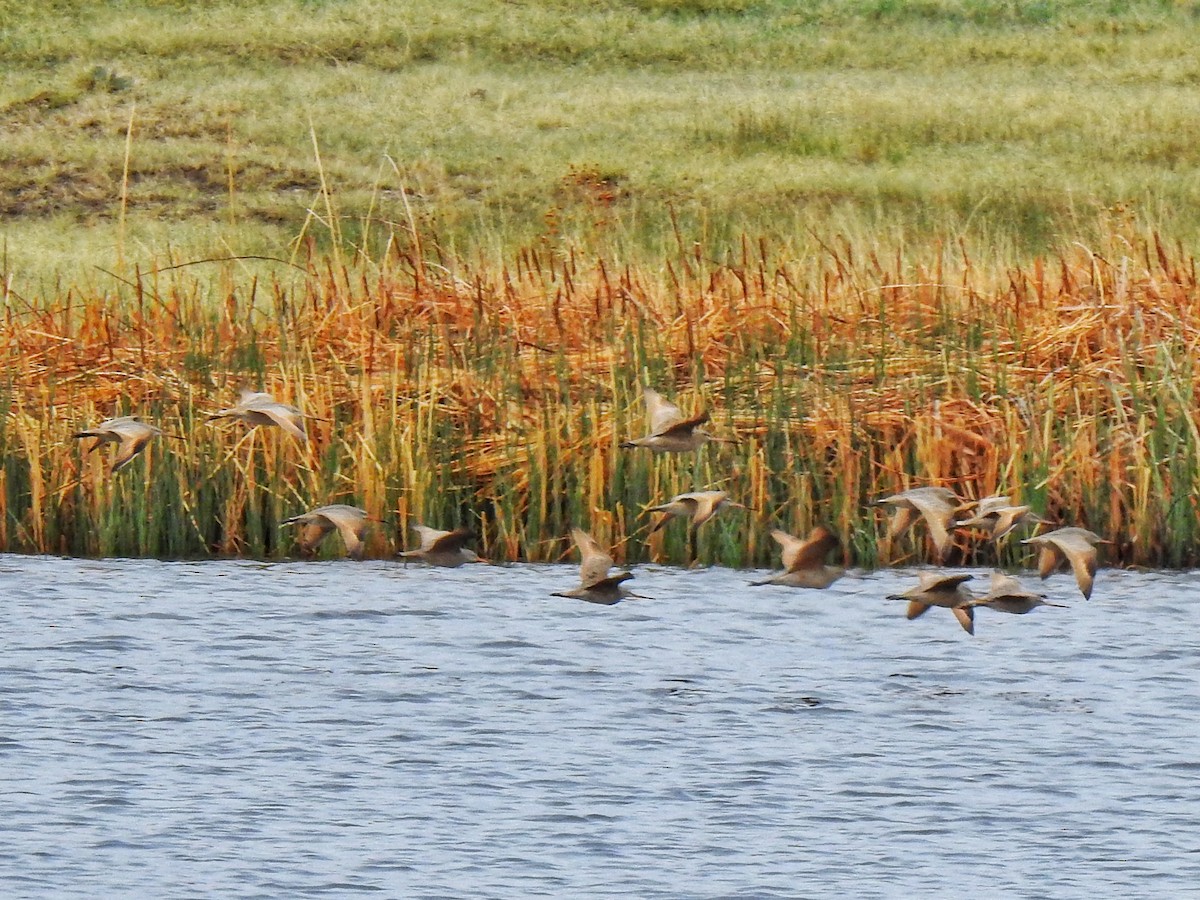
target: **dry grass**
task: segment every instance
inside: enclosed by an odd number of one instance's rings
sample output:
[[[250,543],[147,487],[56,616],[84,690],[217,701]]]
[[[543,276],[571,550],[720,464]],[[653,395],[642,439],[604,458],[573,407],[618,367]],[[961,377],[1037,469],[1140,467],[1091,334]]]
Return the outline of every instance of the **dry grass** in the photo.
[[[1200,299],[1193,261],[1155,235],[1140,235],[1114,218],[1104,247],[1075,246],[1023,268],[978,263],[959,245],[914,263],[826,240],[822,256],[800,262],[746,238],[735,261],[718,264],[686,249],[649,271],[547,245],[524,251],[508,265],[475,269],[420,249],[412,233],[394,235],[386,259],[341,263],[313,257],[294,283],[189,267],[135,276],[104,293],[67,290],[35,300],[6,293],[0,342],[9,410],[0,423],[0,549],[25,552],[183,556],[211,554],[281,555],[291,549],[277,522],[303,508],[336,501],[360,503],[384,523],[372,533],[371,553],[391,553],[414,521],[476,527],[488,555],[503,559],[552,559],[564,554],[570,524],[588,526],[627,558],[683,559],[685,537],[671,528],[645,546],[643,507],[672,492],[706,486],[726,487],[755,510],[719,519],[700,533],[700,558],[735,565],[768,562],[770,524],[801,531],[819,519],[844,536],[847,558],[863,565],[925,557],[923,544],[886,545],[870,498],[918,483],[947,484],[968,497],[1010,491],[1057,521],[1086,524],[1116,541],[1109,558],[1129,563],[1187,565],[1196,563],[1198,453],[1195,356],[1200,337]],[[643,427],[639,386],[647,382],[687,407],[711,406],[715,431],[740,440],[684,458],[655,458],[616,445]],[[84,457],[71,432],[115,413],[138,412],[170,433],[110,482],[100,453]],[[267,389],[313,416],[307,448],[273,431],[204,425],[203,418],[246,385]],[[992,549],[963,542],[964,560],[989,561]]]

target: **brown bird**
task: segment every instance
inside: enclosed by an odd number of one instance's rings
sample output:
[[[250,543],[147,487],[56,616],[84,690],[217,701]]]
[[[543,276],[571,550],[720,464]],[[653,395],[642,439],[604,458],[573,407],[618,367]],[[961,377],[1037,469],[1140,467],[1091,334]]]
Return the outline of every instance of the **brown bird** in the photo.
[[[1100,536],[1088,530],[1076,527],[1065,527],[1021,541],[1039,548],[1038,572],[1041,578],[1045,579],[1059,568],[1069,564],[1075,575],[1077,583],[1085,599],[1090,599],[1095,575],[1098,567],[1098,551],[1095,544],[1106,542]]]
[[[625,570],[609,577],[609,572],[613,566],[613,560],[609,552],[588,533],[578,528],[572,528],[572,537],[581,555],[580,586],[570,591],[556,592],[551,595],[572,598],[603,605],[613,605],[626,598],[649,599],[632,593],[622,583],[633,578],[633,574]]]
[[[771,531],[771,537],[782,547],[783,572],[763,581],[751,582],[752,586],[774,584],[800,588],[824,589],[830,585],[844,574],[844,568],[823,564],[828,553],[839,546],[839,539],[823,526],[812,528],[807,538],[802,540],[778,529]]]
[[[949,528],[962,508],[962,502],[954,492],[945,487],[919,487],[877,500],[875,504],[893,508],[893,514],[889,525],[888,538],[893,539],[903,534],[919,518],[924,518],[935,546],[938,560],[943,560],[952,542]]]
[[[992,572],[990,588],[985,596],[971,600],[969,604],[972,608],[982,606],[1010,614],[1023,615],[1028,613],[1039,606],[1045,605],[1062,608],[1068,608],[1063,605],[1046,601],[1045,596],[1026,589],[1017,579],[1000,572]]]
[[[284,520],[281,525],[301,525],[297,540],[302,550],[307,554],[313,553],[322,541],[335,529],[339,532],[345,544],[347,556],[356,560],[362,559],[365,545],[363,540],[368,516],[365,510],[344,504],[334,504],[320,507],[306,513]]]
[[[410,528],[419,535],[421,544],[418,549],[400,552],[399,557],[419,559],[432,566],[455,568],[467,563],[488,563],[464,545],[475,536],[469,529],[460,528],[449,531],[438,530],[419,524],[414,524]]]
[[[953,524],[954,529],[973,527],[978,527],[989,532],[990,539],[994,542],[998,541],[1020,524],[1031,523],[1041,523],[1045,521],[1034,513],[1029,505],[1013,505],[1009,497],[998,495],[981,499],[977,504],[972,517],[958,521]]]
[[[964,630],[973,635],[974,631],[974,611],[971,603],[974,598],[964,584],[973,577],[969,574],[948,575],[940,572],[921,572],[919,585],[899,595],[888,595],[888,600],[908,600],[907,617],[910,621],[922,615],[933,605],[951,609]]]
[[[623,448],[646,447],[657,453],[681,453],[696,450],[709,441],[732,442],[714,436],[700,427],[710,420],[709,412],[705,410],[689,418],[675,405],[650,388],[644,388],[644,395],[650,434],[643,437],[624,441],[619,445]]]
[[[304,413],[296,407],[276,401],[271,394],[242,389],[239,401],[235,406],[221,410],[207,418],[206,422],[226,418],[234,418],[242,420],[252,426],[278,426],[302,443],[308,441],[304,426]]]
[[[746,508],[745,506],[729,499],[727,491],[703,491],[679,494],[666,503],[648,508],[647,513],[659,512],[664,514],[651,530],[651,535],[662,528],[671,518],[680,517],[689,519],[692,527],[697,528],[709,520],[722,508],[729,507]]]
[[[79,432],[72,436],[77,439],[94,438],[94,442],[87,452],[91,453],[107,443],[117,443],[117,447],[110,470],[110,475],[115,473],[130,463],[146,446],[155,437],[162,433],[160,429],[144,422],[137,416],[123,416],[103,421],[94,428]]]

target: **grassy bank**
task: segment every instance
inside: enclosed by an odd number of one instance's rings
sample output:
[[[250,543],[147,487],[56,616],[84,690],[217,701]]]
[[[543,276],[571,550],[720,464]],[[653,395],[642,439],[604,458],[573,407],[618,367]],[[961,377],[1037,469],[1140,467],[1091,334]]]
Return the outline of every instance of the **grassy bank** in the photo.
[[[228,254],[292,255],[298,233],[314,234],[324,249],[380,255],[393,225],[413,219],[455,256],[499,263],[545,237],[568,240],[587,254],[652,266],[675,250],[671,216],[711,257],[722,258],[743,234],[759,235],[798,254],[820,252],[812,233],[935,251],[937,240],[961,238],[1022,265],[1069,239],[1103,240],[1092,228],[1099,210],[1125,203],[1144,225],[1194,245],[1199,232],[1197,2],[1067,0],[1030,4],[974,0],[791,2],[780,0],[642,0],[638,2],[381,2],[377,0],[196,4],[154,2],[21,4],[0,0],[0,228],[7,274],[22,294],[51,289],[57,279],[109,288],[99,267]],[[320,203],[323,183],[339,198],[332,210]]]
[[[796,259],[748,237],[726,262],[711,261],[686,240],[653,270],[573,253],[567,245],[526,250],[501,268],[481,268],[424,250],[416,234],[396,235],[389,257],[335,267],[329,257],[313,257],[299,281],[245,276],[234,262],[146,273],[99,295],[64,294],[32,302],[7,294],[2,342],[9,413],[0,426],[0,549],[77,554],[276,555],[291,551],[277,523],[305,508],[336,500],[364,505],[377,519],[370,552],[386,555],[413,521],[475,527],[487,554],[501,559],[557,559],[570,525],[581,524],[619,545],[625,559],[684,559],[684,531],[672,527],[645,545],[643,507],[681,489],[724,487],[755,509],[722,517],[701,531],[700,558],[735,565],[769,561],[771,524],[801,531],[817,520],[829,522],[847,541],[847,558],[861,564],[926,558],[922,541],[885,545],[881,519],[864,502],[912,483],[938,482],[971,497],[1010,490],[1053,519],[1090,526],[1115,540],[1113,561],[1175,565],[1196,564],[1198,459],[1194,366],[1200,325],[1195,263],[1179,249],[1114,218],[1105,243],[1017,267],[975,258],[966,244],[910,261],[903,249],[861,248],[830,238],[817,256]],[[684,407],[711,406],[715,432],[740,440],[679,459],[616,447],[644,429],[639,386],[645,382],[676,397]],[[110,482],[100,454],[84,457],[71,432],[117,412],[140,412],[170,433]],[[307,448],[272,430],[202,424],[244,386],[264,387],[313,415]],[[964,546],[967,561],[991,561],[991,550]]]

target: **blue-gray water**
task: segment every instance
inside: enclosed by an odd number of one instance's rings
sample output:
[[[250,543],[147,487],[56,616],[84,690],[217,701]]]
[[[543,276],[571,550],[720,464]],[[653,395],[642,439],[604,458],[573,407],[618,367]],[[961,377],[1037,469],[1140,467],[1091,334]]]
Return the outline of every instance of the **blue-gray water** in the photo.
[[[1069,574],[1046,583],[1052,599],[1072,605],[1019,617],[979,610],[974,639],[942,608],[910,623],[886,594],[914,583],[911,570],[849,575],[825,593],[747,586],[748,572],[642,568],[633,586],[655,598],[606,608],[547,595],[575,584],[577,570],[560,565],[432,570],[395,564],[96,561],[0,556],[0,891],[6,897],[298,897],[371,895],[395,897],[945,897],[1196,896],[1200,881],[1200,577],[1101,571],[1091,603],[1079,597]]]

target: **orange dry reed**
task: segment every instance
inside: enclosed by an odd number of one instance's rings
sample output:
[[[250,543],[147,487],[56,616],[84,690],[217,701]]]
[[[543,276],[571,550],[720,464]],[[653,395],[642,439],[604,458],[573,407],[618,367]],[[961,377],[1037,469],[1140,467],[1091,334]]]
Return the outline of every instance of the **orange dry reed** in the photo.
[[[1103,255],[1079,246],[1026,266],[975,265],[962,248],[934,250],[928,259],[890,258],[829,244],[815,257],[794,260],[745,242],[737,259],[721,263],[685,254],[650,270],[543,248],[527,250],[509,265],[476,269],[400,254],[352,269],[314,260],[301,278],[199,280],[196,267],[137,274],[110,292],[26,298],[6,293],[1,343],[8,408],[0,433],[0,550],[178,555],[290,552],[277,522],[303,508],[329,502],[358,502],[380,521],[371,550],[383,555],[406,543],[409,524],[473,525],[490,557],[544,559],[562,556],[570,524],[589,526],[631,560],[649,555],[681,561],[686,541],[670,530],[644,545],[644,507],[680,490],[713,486],[730,490],[754,509],[701,531],[700,556],[731,564],[765,563],[771,556],[768,526],[802,530],[821,520],[842,533],[847,560],[866,564],[925,556],[921,540],[886,544],[871,498],[916,484],[945,484],[967,497],[1008,492],[1055,521],[1089,526],[1114,540],[1112,560],[1178,565],[1195,563],[1198,428],[1195,406],[1200,305],[1194,262],[1158,239],[1114,235]],[[640,385],[649,384],[688,408],[711,407],[714,432],[739,440],[684,458],[654,458],[616,445],[644,428]],[[86,457],[70,435],[86,423],[129,411],[159,423],[169,434],[110,482],[99,453]],[[310,414],[308,447],[271,431],[202,424],[206,414],[233,401],[241,386],[266,389]],[[964,535],[961,559],[983,562],[995,551]]]

